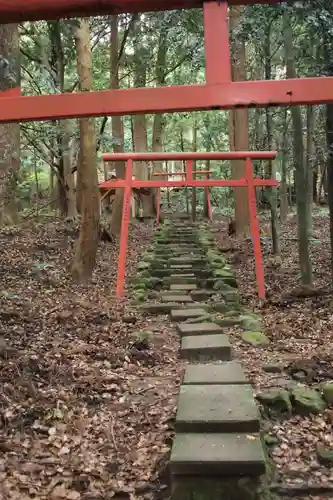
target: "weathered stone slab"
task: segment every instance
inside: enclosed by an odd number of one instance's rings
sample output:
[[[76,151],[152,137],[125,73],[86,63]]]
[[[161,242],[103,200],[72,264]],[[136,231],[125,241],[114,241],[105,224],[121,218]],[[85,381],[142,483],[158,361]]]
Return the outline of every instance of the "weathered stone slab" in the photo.
[[[196,284],[197,282],[197,278],[193,275],[189,276],[188,274],[187,276],[181,275],[174,275],[174,274],[168,278],[168,283],[172,285],[173,284]]]
[[[170,291],[180,291],[182,292],[187,291],[191,291],[197,289],[197,285],[195,284],[171,284],[170,287]]]
[[[171,312],[169,311],[180,309],[184,309],[184,306],[182,302],[174,302],[168,301],[170,302],[155,303],[145,304],[141,306],[141,310],[145,313],[151,314],[154,315],[163,314],[167,314]],[[186,309],[194,309],[197,307],[195,303],[190,303],[186,304]]]
[[[171,310],[170,316],[171,320],[176,322],[180,322],[184,321],[189,318],[194,318],[202,316],[206,314],[206,310],[202,308],[192,308],[194,309],[188,308],[184,309],[183,307],[183,309],[179,309]]]
[[[192,265],[188,265],[182,264],[184,265],[171,265],[170,268],[172,270],[183,270],[181,271],[188,270],[192,270]]]
[[[225,361],[227,362],[217,363],[203,364],[187,365],[183,380],[183,384],[192,385],[201,385],[224,384],[244,384],[248,382],[241,364],[235,361]]]
[[[216,334],[222,334],[223,332],[222,328],[218,325],[213,323],[190,323],[192,324],[185,323],[181,323],[177,325],[177,329],[179,333],[182,337],[185,336],[199,335]]]
[[[176,432],[259,432],[260,425],[259,418],[259,413],[253,395],[251,386],[246,384],[242,385],[229,384],[227,385],[182,385],[180,389],[176,419]]]
[[[196,290],[192,290],[190,294],[192,298],[194,301],[203,302],[210,299],[209,298],[217,292],[215,292],[211,290],[200,289]]]
[[[222,433],[206,434],[199,434],[188,433],[184,434],[176,434],[173,444],[170,462],[170,466],[171,472],[175,475],[191,475],[193,480],[195,476],[259,476],[265,473],[265,459],[259,434],[226,434]],[[229,500],[229,497],[222,496],[217,498]],[[239,500],[244,498],[239,496]]]
[[[166,294],[161,297],[162,302],[186,303],[193,302],[192,298],[188,295],[172,295]]]
[[[189,360],[204,361],[210,361],[217,360],[226,361],[230,360],[232,356],[231,351],[231,346],[227,335],[221,334],[216,334],[212,335],[200,335],[183,337],[181,343],[181,349],[180,353],[182,358]]]
[[[172,500],[191,500],[195,499],[214,500],[263,500],[263,494],[266,498],[266,491],[263,492],[262,482],[260,476],[232,476],[228,475],[227,477],[221,474],[214,476],[202,476],[198,474],[195,476],[189,475],[178,475],[172,474]]]

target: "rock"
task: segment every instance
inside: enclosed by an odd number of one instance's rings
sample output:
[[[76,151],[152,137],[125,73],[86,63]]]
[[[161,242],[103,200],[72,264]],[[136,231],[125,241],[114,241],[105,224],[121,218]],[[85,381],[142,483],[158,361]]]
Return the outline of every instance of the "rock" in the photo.
[[[281,366],[274,364],[269,364],[264,366],[263,365],[263,370],[267,373],[280,373],[284,370],[283,369]]]
[[[317,444],[316,449],[317,458],[319,463],[328,467],[332,467],[333,465],[333,449],[329,449],[320,444]]]
[[[275,445],[278,444],[278,439],[276,437],[272,436],[269,434],[265,434],[263,438],[264,441],[267,446],[270,447]]]
[[[304,415],[312,414],[316,414],[320,413],[325,410],[326,404],[320,393],[316,390],[305,387],[296,387],[292,389],[293,405],[297,413]]]
[[[254,346],[265,346],[269,344],[270,342],[266,335],[259,331],[246,331],[241,334],[241,338],[246,342]]]
[[[244,330],[250,330],[258,332],[262,331],[263,327],[260,319],[252,315],[243,315],[241,318],[241,325]]]
[[[134,300],[138,302],[143,302],[145,300],[146,296],[146,294],[144,290],[136,290],[133,295]]]
[[[324,384],[323,383],[322,389],[324,398],[326,402],[330,405],[332,405],[333,403],[333,382],[328,382]]]
[[[287,390],[279,389],[270,389],[260,393],[256,396],[258,401],[264,406],[280,411],[286,411],[290,413],[292,410],[292,406],[289,393]]]

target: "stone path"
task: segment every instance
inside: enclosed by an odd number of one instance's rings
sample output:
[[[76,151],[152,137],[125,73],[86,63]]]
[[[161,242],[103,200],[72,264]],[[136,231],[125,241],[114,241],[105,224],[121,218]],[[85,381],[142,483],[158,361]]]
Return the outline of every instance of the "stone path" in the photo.
[[[188,362],[180,390],[176,420],[176,431],[170,461],[174,498],[188,500],[201,497],[214,500],[254,500],[260,497],[261,476],[265,473],[265,457],[259,432],[260,422],[258,410],[254,400],[251,387],[247,382],[242,368],[233,357],[228,337],[220,324],[227,326],[236,322],[239,298],[235,279],[223,256],[214,249],[213,238],[204,227],[192,224],[187,220],[168,222],[156,232],[155,242],[139,266],[142,271],[136,280],[135,295],[137,300],[156,299],[142,305],[147,314],[169,314],[180,335],[180,356]],[[216,310],[225,313],[225,318],[217,324],[215,316]]]

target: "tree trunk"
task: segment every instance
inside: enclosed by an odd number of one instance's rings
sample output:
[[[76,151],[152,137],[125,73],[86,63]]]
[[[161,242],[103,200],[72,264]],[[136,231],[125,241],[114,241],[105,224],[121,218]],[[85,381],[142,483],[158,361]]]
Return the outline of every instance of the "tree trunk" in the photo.
[[[111,18],[110,59],[110,85],[111,89],[119,89],[119,66],[120,62],[118,42],[119,35],[118,30],[118,16],[114,14]],[[117,189],[116,192],[112,208],[112,213],[110,227],[110,232],[115,235],[120,235],[121,228],[123,201],[123,189]],[[123,118],[120,116],[112,116],[112,134],[114,143],[113,148],[114,153],[120,153],[124,152],[124,133]],[[115,169],[117,178],[121,179],[125,179],[125,162],[115,162]]]
[[[272,187],[268,188],[269,196],[269,201],[271,216],[272,249],[274,255],[280,255],[280,247],[278,223],[277,204],[277,189]],[[266,32],[264,48],[265,54],[265,80],[272,80],[271,63],[271,24],[269,23],[266,28]],[[273,123],[271,109],[266,107],[266,124],[268,149],[273,150]],[[267,179],[273,178],[276,179],[276,168],[275,163],[270,159],[267,163]]]
[[[280,214],[281,222],[285,222],[287,218],[288,206],[288,201],[287,178],[288,156],[288,123],[287,119],[288,115],[288,109],[286,106],[283,110],[283,126],[282,148],[281,169],[281,174],[280,197]]]
[[[307,147],[306,166],[306,173],[308,188],[309,201],[308,205],[309,213],[308,215],[309,219],[309,226],[310,232],[312,229],[312,207],[314,199],[313,200],[314,177],[314,170],[313,166],[315,161],[315,147],[313,137],[315,130],[315,120],[316,122],[315,108],[312,106],[307,106],[307,142],[306,149]]]
[[[81,220],[80,233],[76,248],[76,252],[72,268],[72,274],[75,279],[80,281],[90,279],[95,265],[99,239],[100,206],[99,195],[97,165],[95,124],[94,119],[88,118],[80,119],[80,162],[78,166],[77,175],[81,177],[82,195]],[[90,42],[89,19],[80,19],[78,26],[74,28],[74,33],[77,56],[77,65],[79,77],[79,83],[80,91],[85,92],[89,92],[92,87],[92,58]]]
[[[9,224],[18,222],[18,207],[16,199],[16,195],[17,177],[20,166],[20,124],[0,124],[0,226],[7,222]],[[0,25],[0,64],[2,69],[0,83],[0,91],[4,91],[20,86],[19,40],[18,24]]]
[[[196,221],[197,205],[197,195],[196,188],[192,186],[192,205],[191,203],[192,209],[192,221]],[[193,120],[193,124],[192,147],[192,152],[196,152],[197,150],[197,132],[198,132],[196,119],[194,116]],[[197,163],[193,162],[193,170],[197,169],[196,168],[196,164]],[[193,179],[196,179],[196,174],[193,174]]]
[[[235,151],[240,150],[249,150],[248,123],[248,109],[236,109],[229,112],[229,135],[230,149]],[[246,234],[249,232],[249,212],[247,188],[234,188],[235,204],[235,221],[237,235]],[[232,77],[233,81],[242,81],[246,79],[245,48],[245,44],[244,39],[234,36],[231,44],[232,62]],[[232,6],[230,9],[230,26],[233,36],[239,27],[244,15],[244,6]],[[232,161],[232,179],[239,179],[245,176],[245,160]]]
[[[302,129],[302,118],[300,106],[292,106],[291,112],[293,127],[293,140],[295,169],[296,197],[298,221],[298,231],[299,259],[302,284],[307,285],[312,283],[312,270],[309,247],[309,211],[308,207],[309,201],[307,176],[305,169],[305,162]],[[293,42],[292,31],[290,21],[290,12],[286,9],[284,12],[284,43],[286,64],[287,78],[297,78],[293,49]]]

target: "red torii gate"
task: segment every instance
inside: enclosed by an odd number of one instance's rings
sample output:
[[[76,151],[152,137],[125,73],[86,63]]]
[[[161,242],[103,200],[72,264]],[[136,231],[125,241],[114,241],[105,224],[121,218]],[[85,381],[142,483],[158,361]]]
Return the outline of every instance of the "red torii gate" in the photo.
[[[83,16],[195,8],[203,7],[206,83],[201,85],[166,86],[158,88],[138,88],[57,94],[38,96],[20,96],[15,88],[0,94],[1,98],[0,123],[47,120],[96,116],[146,114],[239,108],[333,103],[333,77],[301,78],[282,80],[233,82],[231,76],[228,15],[228,5],[278,4],[281,0],[223,0],[219,1],[185,0],[0,0],[0,23],[4,24]],[[191,186],[203,187],[217,185],[224,186],[248,186],[250,192],[254,190],[254,185],[272,185],[259,180],[255,180],[246,173],[246,179],[234,181],[191,180]],[[125,189],[125,194],[130,188],[130,182],[118,181],[114,185]],[[251,165],[252,153],[247,153],[246,159],[247,173]],[[236,158],[237,154],[226,153],[229,159]],[[128,166],[133,164],[133,156],[129,155]],[[177,182],[176,186],[183,186],[186,180]],[[156,182],[155,187],[166,185]],[[253,205],[250,212],[256,209]],[[244,158],[241,153],[238,158]],[[179,154],[173,157],[179,159]]]
[[[257,178],[253,178],[252,160],[273,160],[278,152],[189,152],[185,153],[132,153],[102,154],[103,161],[126,161],[126,175],[124,180],[111,180],[104,183],[105,188],[120,188],[124,190],[123,206],[118,267],[117,288],[116,292],[118,297],[122,297],[124,293],[124,287],[127,249],[130,218],[130,205],[133,188],[139,188],[184,187],[247,187],[252,239],[254,251],[256,274],[258,289],[258,295],[260,299],[265,299],[264,272],[260,241],[260,233],[257,215],[255,188],[261,186],[278,186],[277,180],[264,180]],[[185,179],[179,181],[159,180],[143,180],[132,179],[133,161],[169,161],[186,161]],[[245,159],[245,177],[237,180],[228,180],[204,179],[198,180],[193,178],[193,163],[197,160],[236,160]]]

